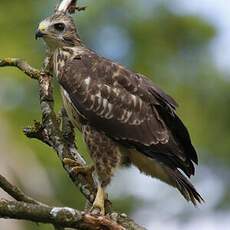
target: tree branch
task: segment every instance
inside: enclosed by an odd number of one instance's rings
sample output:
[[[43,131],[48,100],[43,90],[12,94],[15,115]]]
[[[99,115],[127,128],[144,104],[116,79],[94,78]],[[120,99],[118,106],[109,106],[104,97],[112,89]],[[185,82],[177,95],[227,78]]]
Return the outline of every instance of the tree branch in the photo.
[[[53,207],[27,203],[18,201],[12,201],[0,199],[0,217],[3,218],[19,219],[28,220],[41,223],[47,223],[63,227],[65,228],[70,227],[76,229],[80,229],[85,230],[83,229],[92,230],[99,229],[104,230],[102,229],[109,230],[124,230],[125,228],[108,218],[104,216],[96,217],[89,214],[82,213],[75,209],[64,207]]]
[[[6,178],[1,175],[0,176],[0,188],[1,188],[8,194],[16,200],[19,201],[21,201],[32,204],[41,204],[41,203],[35,200],[28,196],[24,193],[17,187],[11,184]]]
[[[66,13],[67,12],[71,14],[75,13],[75,11],[83,11],[87,8],[85,6],[81,7],[77,5],[77,0],[64,0],[56,7],[56,11],[62,12]]]
[[[124,214],[118,215],[120,214],[115,213],[105,216],[95,216],[78,211],[78,210],[66,207],[52,207],[37,201],[24,194],[20,189],[8,182],[6,178],[0,175],[0,187],[10,195],[18,201],[11,201],[3,199],[0,199],[0,218],[10,218],[28,220],[36,222],[53,224],[55,228],[60,230],[68,227],[84,229],[101,229],[122,230],[126,229],[137,230],[145,230],[137,225],[130,219]]]
[[[22,71],[28,76],[33,79],[39,79],[41,72],[38,70],[32,67],[26,62],[23,60],[16,58],[7,58],[0,60],[0,67],[7,67],[12,66],[16,67]]]

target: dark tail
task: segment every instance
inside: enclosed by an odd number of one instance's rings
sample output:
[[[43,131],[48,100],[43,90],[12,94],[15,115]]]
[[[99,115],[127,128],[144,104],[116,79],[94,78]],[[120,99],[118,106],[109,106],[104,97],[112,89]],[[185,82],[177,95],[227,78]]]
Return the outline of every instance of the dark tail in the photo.
[[[205,201],[203,199],[201,196],[196,190],[194,187],[184,175],[178,170],[174,170],[167,167],[167,169],[165,166],[165,169],[171,178],[173,182],[173,186],[177,188],[181,193],[187,201],[191,201],[196,207],[197,203],[201,203]]]

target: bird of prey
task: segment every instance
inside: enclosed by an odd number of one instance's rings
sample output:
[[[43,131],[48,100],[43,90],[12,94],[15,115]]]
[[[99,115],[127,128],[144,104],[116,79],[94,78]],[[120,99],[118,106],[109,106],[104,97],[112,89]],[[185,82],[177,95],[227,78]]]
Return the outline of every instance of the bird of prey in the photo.
[[[58,11],[41,22],[36,32],[36,37],[42,37],[47,45],[52,57],[53,74],[57,77],[60,87],[65,109],[74,126],[81,131],[94,163],[93,170],[94,178],[98,188],[93,207],[100,209],[101,214],[104,214],[105,187],[109,184],[114,173],[121,166],[135,165],[142,173],[158,179],[178,189],[184,197],[195,205],[202,202],[202,198],[188,179],[194,172],[194,164],[198,163],[197,155],[190,138],[188,131],[176,113],[177,103],[147,78],[141,74],[133,72],[119,64],[100,56],[85,46],[80,39],[72,17],[66,12]],[[72,163],[66,159],[65,164]],[[85,173],[90,168],[86,166]]]

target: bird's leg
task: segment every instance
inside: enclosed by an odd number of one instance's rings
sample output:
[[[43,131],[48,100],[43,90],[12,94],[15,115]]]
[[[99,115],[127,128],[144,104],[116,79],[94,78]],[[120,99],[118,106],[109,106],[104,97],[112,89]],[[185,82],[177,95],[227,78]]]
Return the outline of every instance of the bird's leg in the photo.
[[[92,174],[95,168],[94,165],[82,165],[77,162],[76,161],[69,158],[65,158],[63,159],[63,163],[66,167],[67,166],[71,167],[71,173],[81,174],[85,175],[88,179],[89,181],[93,183],[92,176]]]
[[[106,197],[105,197],[106,195],[104,194],[106,194],[104,190],[100,184],[97,189],[96,197],[94,201],[90,211],[92,214],[96,214],[105,215],[105,211],[104,202]],[[98,212],[99,210],[99,214]]]
[[[63,160],[63,164],[71,168],[71,172],[78,174],[82,174],[86,176],[89,181],[93,183],[95,182],[97,185],[97,191],[95,199],[91,208],[90,211],[92,214],[96,214],[105,215],[105,210],[104,203],[106,196],[106,194],[99,181],[97,175],[93,174],[95,167],[94,165],[87,165],[83,166],[76,162],[76,161],[69,158],[64,158]],[[92,179],[92,175],[94,176]],[[93,180],[94,177],[94,182]]]
[[[87,165],[83,166],[76,162],[76,161],[69,158],[64,158],[63,160],[63,164],[71,168],[71,172],[78,174],[80,173],[84,175],[93,183],[95,182],[92,180],[92,175],[95,169],[94,165]],[[97,186],[97,191],[95,199],[92,206],[90,210],[91,213],[96,214],[105,215],[105,210],[104,203],[106,196],[106,194],[100,183],[97,178],[98,177],[94,175],[94,179],[96,180]]]

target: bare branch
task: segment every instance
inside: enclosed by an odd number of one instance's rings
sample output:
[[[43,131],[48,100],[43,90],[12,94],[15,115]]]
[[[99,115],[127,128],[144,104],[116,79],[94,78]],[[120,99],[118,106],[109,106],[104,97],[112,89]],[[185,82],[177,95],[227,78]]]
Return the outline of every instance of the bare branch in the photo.
[[[20,189],[14,185],[11,184],[6,178],[1,175],[0,176],[0,188],[1,188],[8,194],[18,201],[24,201],[22,202],[33,204],[46,206],[48,206],[44,204],[40,202],[39,202],[32,198],[28,196]],[[63,230],[65,229],[59,226],[54,226],[54,229],[57,230]]]
[[[83,213],[75,209],[63,207],[53,207],[34,204],[25,203],[25,202],[16,201],[0,200],[0,217],[3,218],[20,219],[32,221],[42,223],[47,223],[67,228],[68,227],[76,229],[80,229],[85,230],[83,229],[92,230],[98,229],[113,230],[124,230],[125,228],[118,224],[113,221],[107,217],[103,216],[98,217]]]
[[[75,13],[76,9],[78,11],[83,11],[87,8],[85,6],[83,7],[77,6],[77,0],[64,0],[58,5],[60,6],[58,6],[56,11],[58,12],[62,12],[67,13],[67,12],[71,14]]]
[[[63,226],[57,218],[54,222],[49,220],[49,217],[47,217],[47,212],[55,214],[55,219],[58,215],[68,215],[67,211],[74,213],[79,216],[77,219],[81,219],[86,224],[90,226],[96,226],[100,224],[103,226],[109,225],[112,229],[123,229],[121,228],[117,228],[118,224],[111,220],[113,219],[103,218],[96,218],[92,216],[87,214],[83,214],[78,211],[71,208],[58,208],[50,207],[35,200],[28,196],[20,189],[13,185],[4,177],[0,174],[0,186],[4,191],[10,195],[19,202],[0,200],[0,217],[7,218],[12,218],[21,219],[21,214],[23,219],[26,217],[26,220],[38,221],[44,223],[49,223],[54,225],[55,229],[59,230],[63,230],[63,227],[74,227],[75,222],[71,220],[71,224],[63,224]],[[6,210],[6,202],[9,208]],[[36,209],[36,212],[33,211]],[[61,217],[66,218],[65,216]],[[33,206],[29,204],[35,205]]]
[[[0,188],[1,188],[8,194],[18,201],[22,201],[27,203],[36,204],[41,204],[41,203],[35,200],[28,196],[24,193],[17,187],[11,184],[6,178],[1,175],[0,176]]]
[[[17,202],[2,200],[0,198],[0,217],[7,218],[12,218],[21,219],[20,215],[22,215],[22,218],[26,220],[37,221],[44,223],[48,223],[53,224],[56,230],[62,230],[66,227],[71,227],[68,225],[63,225],[57,220],[45,222],[45,220],[50,217],[44,217],[44,210],[51,210],[50,212],[54,213],[56,212],[61,213],[64,211],[65,215],[67,210],[72,213],[76,213],[81,216],[82,220],[86,226],[92,226],[94,227],[99,225],[104,226],[109,226],[113,229],[125,229],[120,226],[126,227],[128,229],[143,230],[131,220],[124,214],[120,215],[116,213],[112,213],[106,217],[101,218],[86,214],[71,208],[59,208],[51,207],[47,205],[35,200],[27,195],[17,187],[13,185],[4,177],[0,174],[0,186],[4,191],[10,195],[15,199],[21,202]],[[36,218],[42,218],[40,219],[34,219],[33,216],[40,215],[42,211],[42,216]],[[13,206],[16,209],[20,207],[20,210],[12,210]],[[5,206],[7,201],[8,208],[6,211]],[[72,228],[74,223],[70,222]],[[34,209],[39,209],[40,211],[36,210],[34,213]],[[36,205],[32,207],[30,204]],[[8,213],[11,212],[11,214]]]
[[[68,8],[71,6],[69,5],[76,4],[76,0],[63,0],[60,4],[57,10],[58,11],[67,12]]]
[[[22,71],[28,76],[33,79],[39,79],[41,73],[40,72],[40,71],[32,67],[25,61],[20,59],[14,58],[6,58],[4,59],[0,59],[0,67],[7,67],[12,66],[16,67]]]

